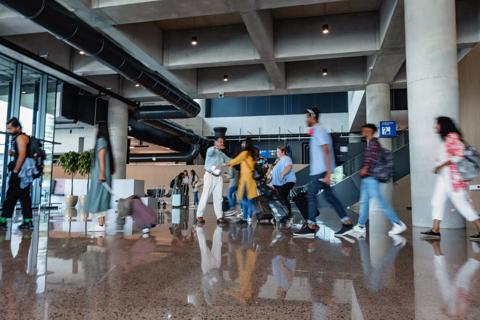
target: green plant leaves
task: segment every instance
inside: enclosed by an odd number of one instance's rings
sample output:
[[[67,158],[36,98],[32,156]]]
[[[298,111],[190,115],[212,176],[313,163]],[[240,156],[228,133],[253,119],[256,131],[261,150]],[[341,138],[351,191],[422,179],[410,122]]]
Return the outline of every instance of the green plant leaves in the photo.
[[[57,163],[63,169],[66,174],[73,176],[79,171],[79,160],[80,156],[77,152],[71,151],[61,155],[58,160]]]
[[[78,173],[83,176],[87,175],[90,172],[92,164],[92,160],[93,156],[91,151],[85,151],[79,154],[78,165],[79,168]]]

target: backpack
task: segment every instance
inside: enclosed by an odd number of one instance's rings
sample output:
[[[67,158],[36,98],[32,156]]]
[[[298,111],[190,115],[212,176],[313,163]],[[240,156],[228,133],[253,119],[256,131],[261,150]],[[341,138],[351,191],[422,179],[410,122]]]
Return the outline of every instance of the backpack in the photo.
[[[37,174],[33,176],[34,180],[42,176],[43,175],[44,167],[44,163],[46,159],[46,153],[44,149],[43,150],[43,145],[41,141],[35,137],[30,135],[29,140],[28,147],[27,156],[35,160],[36,167],[38,172]]]
[[[464,157],[460,161],[456,163],[458,171],[462,177],[466,181],[470,181],[474,179],[478,174],[480,167],[480,156],[479,152],[469,145],[465,144],[466,145],[464,153]]]
[[[393,177],[394,167],[393,155],[391,151],[382,147],[379,158],[375,164],[372,169],[372,177],[373,177],[380,182],[383,183],[389,182]]]

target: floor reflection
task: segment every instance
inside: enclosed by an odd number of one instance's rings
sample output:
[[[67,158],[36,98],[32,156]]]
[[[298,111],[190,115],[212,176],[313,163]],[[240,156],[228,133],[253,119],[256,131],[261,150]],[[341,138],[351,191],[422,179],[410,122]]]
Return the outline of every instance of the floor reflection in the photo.
[[[127,220],[102,232],[73,211],[44,213],[34,221],[35,229],[27,234],[15,230],[16,220],[10,230],[0,233],[0,301],[2,308],[1,319],[267,319],[480,319],[480,248],[465,241],[465,230],[447,231],[442,242],[428,242],[418,239],[418,229],[403,237],[390,237],[380,234],[370,234],[368,238],[354,237],[335,238],[332,234],[333,224],[325,220],[315,240],[292,238],[290,230],[267,225],[242,226],[233,223],[223,227],[216,226],[212,215],[204,227],[193,225],[193,212],[188,210],[160,210],[157,217],[158,225],[145,236]]]

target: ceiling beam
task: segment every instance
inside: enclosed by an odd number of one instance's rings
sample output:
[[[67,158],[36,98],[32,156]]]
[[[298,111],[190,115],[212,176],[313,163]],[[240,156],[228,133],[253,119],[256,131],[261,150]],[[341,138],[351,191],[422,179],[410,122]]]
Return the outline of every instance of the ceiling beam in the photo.
[[[286,82],[285,79],[285,69],[284,64],[275,62],[274,52],[273,19],[269,10],[258,11],[253,11],[241,12],[241,16],[253,43],[258,52],[266,70],[273,84],[276,89],[285,89]]]

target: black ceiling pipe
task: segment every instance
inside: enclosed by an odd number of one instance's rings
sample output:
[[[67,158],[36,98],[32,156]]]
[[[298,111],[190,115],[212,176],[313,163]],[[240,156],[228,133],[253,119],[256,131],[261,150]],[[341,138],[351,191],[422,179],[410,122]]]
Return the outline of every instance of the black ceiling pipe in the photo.
[[[135,109],[134,114],[134,118],[138,120],[150,120],[171,119],[178,119],[187,118],[185,114],[173,106],[169,105],[162,105],[160,106],[143,106]]]
[[[215,138],[220,137],[225,138],[227,129],[226,127],[217,127],[213,128],[215,134]]]
[[[142,122],[137,121],[131,117],[129,117],[128,126],[129,124],[129,136],[133,137],[140,140],[150,143],[166,147],[181,152],[186,152],[190,150],[192,143],[186,142],[179,139],[170,133],[163,132],[158,128],[152,126]]]
[[[197,157],[200,152],[200,146],[197,144],[191,146],[190,150],[184,152],[178,153],[170,153],[150,154],[146,153],[142,154],[131,154],[129,160],[132,162],[188,162],[192,160]]]
[[[193,144],[199,144],[202,146],[209,144],[208,140],[196,134],[191,130],[182,127],[177,124],[167,120],[144,120],[143,123],[152,127],[160,130],[166,133],[173,135],[181,140],[186,143]]]
[[[58,3],[53,0],[0,0],[0,3],[21,14],[43,27],[58,38],[96,58],[125,77],[143,86],[152,92],[157,94],[174,106],[188,117],[195,117],[200,111],[200,106],[191,98],[173,85],[166,79],[158,73],[148,68],[101,32],[90,26]]]

